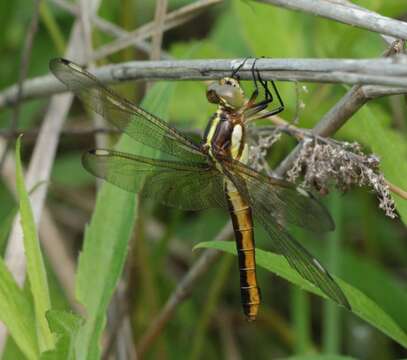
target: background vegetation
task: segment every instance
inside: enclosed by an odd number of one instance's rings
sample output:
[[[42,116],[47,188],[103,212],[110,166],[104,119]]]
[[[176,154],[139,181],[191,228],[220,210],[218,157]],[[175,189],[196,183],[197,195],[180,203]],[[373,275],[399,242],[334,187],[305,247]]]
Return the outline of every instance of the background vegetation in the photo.
[[[407,245],[406,214],[401,198],[396,198],[400,216],[394,220],[387,218],[379,208],[375,195],[369,189],[355,189],[345,194],[333,191],[323,199],[336,221],[336,232],[325,236],[296,232],[296,237],[337,276],[344,281],[343,288],[355,303],[356,315],[303,290],[308,285],[267,252],[258,256],[260,281],[263,299],[258,321],[247,324],[241,312],[236,258],[224,253],[194,286],[187,300],[179,304],[166,325],[148,342],[145,336],[169,297],[203,250],[191,250],[198,244],[214,239],[228,221],[228,214],[216,209],[197,213],[181,212],[151,203],[136,203],[134,197],[108,185],[101,186],[96,200],[95,181],[80,165],[81,152],[94,146],[93,134],[85,131],[93,125],[79,102],[75,100],[65,124],[66,129],[76,129],[76,134],[62,133],[45,204],[69,259],[76,266],[75,274],[64,268],[59,249],[41,254],[22,176],[17,170],[18,198],[14,195],[5,166],[0,183],[0,249],[4,252],[14,216],[19,206],[23,217],[28,280],[23,290],[17,287],[4,262],[0,262],[0,316],[13,336],[7,339],[3,359],[30,358],[65,358],[95,358],[101,357],[128,358],[141,348],[145,358],[157,359],[201,358],[256,359],[293,357],[302,360],[328,354],[364,359],[391,359],[407,357]],[[193,20],[166,32],[163,39],[163,49],[174,58],[237,58],[251,56],[307,58],[378,58],[387,47],[380,35],[331,21],[250,1],[232,0],[212,7]],[[407,190],[407,123],[405,97],[393,96],[371,102],[349,120],[336,135],[336,139],[360,142],[367,152],[374,152],[381,157],[384,176],[400,187]],[[201,132],[215,107],[206,102],[204,82],[180,81],[154,85],[143,100],[144,107],[193,135]],[[24,40],[34,10],[32,2],[18,0],[0,3],[0,18],[3,30],[0,40],[0,90],[16,83],[21,69],[19,64]],[[49,59],[62,55],[73,21],[72,15],[44,1],[41,6],[39,27],[34,39],[27,78],[47,74]],[[299,127],[310,128],[349,90],[345,85],[300,84],[299,99],[294,83],[280,82],[278,86],[288,109],[282,115],[287,122],[293,120],[299,100],[301,104]],[[98,15],[131,31],[154,18],[155,1],[101,1]],[[18,127],[28,132],[21,140],[23,165],[28,164],[49,99],[38,99],[21,104]],[[399,0],[362,0],[353,2],[386,16],[400,18],[407,16],[407,7]],[[145,53],[129,48],[101,60],[97,65],[146,58]],[[139,103],[146,90],[142,81],[117,87],[120,92]],[[294,146],[293,140],[284,137],[269,155],[270,164],[276,164]],[[8,140],[13,108],[0,111],[1,142]],[[118,148],[145,155],[154,154],[124,137],[119,140]],[[72,313],[85,313],[73,300],[73,291],[60,279],[62,274],[74,282],[76,299],[86,307],[86,321]],[[92,37],[94,49],[109,42],[111,38],[93,28]],[[267,251],[267,238],[260,229],[256,233],[257,247]],[[58,241],[46,226],[41,224],[40,238]],[[106,320],[105,315],[123,268],[124,274]],[[190,0],[170,0],[168,10],[188,4]],[[119,136],[108,135],[108,146],[113,147]],[[228,251],[228,244],[217,242],[214,246]],[[299,285],[293,285],[281,276]]]

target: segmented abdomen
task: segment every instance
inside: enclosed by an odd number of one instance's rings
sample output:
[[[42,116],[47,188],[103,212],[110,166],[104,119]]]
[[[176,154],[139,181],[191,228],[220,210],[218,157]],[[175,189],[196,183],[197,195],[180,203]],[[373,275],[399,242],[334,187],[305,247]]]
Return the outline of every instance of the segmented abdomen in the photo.
[[[227,181],[226,186],[226,195],[232,220],[234,230],[239,263],[240,279],[240,287],[243,309],[249,321],[255,320],[257,315],[260,302],[260,290],[257,284],[255,256],[255,247],[253,225],[251,210],[248,204],[230,182],[231,181]]]

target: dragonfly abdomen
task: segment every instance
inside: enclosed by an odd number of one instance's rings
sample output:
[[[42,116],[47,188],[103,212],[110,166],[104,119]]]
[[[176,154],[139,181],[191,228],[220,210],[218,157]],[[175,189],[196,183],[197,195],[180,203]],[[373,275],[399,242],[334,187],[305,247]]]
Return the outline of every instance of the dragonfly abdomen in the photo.
[[[229,183],[226,187],[226,195],[232,220],[235,236],[239,267],[240,277],[240,288],[242,304],[244,312],[250,322],[256,319],[259,307],[261,301],[260,296],[260,290],[257,283],[255,256],[255,248],[253,224],[251,209],[247,203],[239,193],[234,188],[233,184]]]

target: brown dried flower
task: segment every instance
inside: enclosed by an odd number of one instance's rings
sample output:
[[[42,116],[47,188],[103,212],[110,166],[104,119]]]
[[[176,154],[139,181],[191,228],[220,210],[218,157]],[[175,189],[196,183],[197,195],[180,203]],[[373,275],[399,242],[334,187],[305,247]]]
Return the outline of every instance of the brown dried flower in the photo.
[[[348,191],[353,185],[362,186],[367,186],[374,190],[379,200],[379,207],[385,211],[386,215],[392,218],[396,218],[394,201],[391,198],[389,189],[382,174],[379,169],[380,161],[378,157],[373,154],[367,155],[361,150],[361,146],[357,143],[340,142],[332,139],[313,137],[305,137],[299,154],[291,169],[287,173],[288,181],[295,182],[302,173],[304,180],[304,186],[316,188],[322,193],[328,192],[329,188],[334,186],[341,191]]]
[[[283,131],[301,140],[302,147],[292,167],[287,173],[287,179],[292,182],[296,182],[301,175],[303,179],[302,187],[316,189],[322,194],[328,193],[330,188],[334,187],[343,192],[348,191],[353,185],[370,187],[376,193],[379,200],[379,207],[384,211],[386,215],[392,218],[396,217],[394,202],[391,197],[388,185],[379,169],[380,159],[374,154],[364,154],[359,143],[342,142],[333,139],[316,136],[305,130],[291,126],[284,126],[257,128],[251,128],[250,165],[258,171],[266,171],[269,175],[273,173],[265,160],[268,151],[281,137]]]

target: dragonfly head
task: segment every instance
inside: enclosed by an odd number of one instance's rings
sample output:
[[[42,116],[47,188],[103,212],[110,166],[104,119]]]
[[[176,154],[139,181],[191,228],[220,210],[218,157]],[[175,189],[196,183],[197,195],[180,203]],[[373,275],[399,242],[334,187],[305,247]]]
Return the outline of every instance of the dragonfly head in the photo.
[[[226,77],[212,83],[208,86],[206,94],[209,102],[217,104],[229,109],[234,110],[239,108],[243,106],[245,102],[244,92],[243,91],[238,80],[234,78],[230,77]]]

